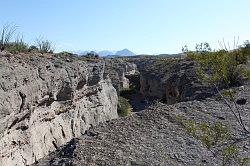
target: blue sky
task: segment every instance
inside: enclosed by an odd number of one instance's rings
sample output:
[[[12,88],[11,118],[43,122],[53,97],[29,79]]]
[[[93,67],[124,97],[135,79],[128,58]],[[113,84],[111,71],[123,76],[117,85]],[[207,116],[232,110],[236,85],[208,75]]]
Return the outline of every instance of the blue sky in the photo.
[[[156,53],[176,53],[181,51],[181,47],[186,44],[191,48],[197,43],[206,41],[210,43],[214,48],[218,47],[218,40],[224,40],[233,43],[234,36],[239,37],[241,42],[250,38],[250,0],[71,0],[0,0],[0,26],[12,22],[19,26],[18,31],[22,33],[25,40],[29,43],[33,43],[36,37],[43,36],[52,41],[56,46],[57,50],[119,50],[124,48],[128,48],[138,54],[145,53],[153,54]]]

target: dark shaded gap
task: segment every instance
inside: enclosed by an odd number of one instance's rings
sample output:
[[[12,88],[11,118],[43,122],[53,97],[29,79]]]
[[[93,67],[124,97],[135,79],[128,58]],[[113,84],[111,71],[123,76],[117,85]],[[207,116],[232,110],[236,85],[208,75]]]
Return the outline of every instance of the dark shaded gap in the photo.
[[[130,83],[129,86],[129,88],[121,90],[120,92],[120,96],[124,98],[128,99],[129,102],[133,109],[133,112],[138,112],[143,110],[150,106],[153,102],[153,100],[148,99],[141,94],[140,91],[140,74],[135,74],[137,75],[127,75],[126,78],[128,78]]]

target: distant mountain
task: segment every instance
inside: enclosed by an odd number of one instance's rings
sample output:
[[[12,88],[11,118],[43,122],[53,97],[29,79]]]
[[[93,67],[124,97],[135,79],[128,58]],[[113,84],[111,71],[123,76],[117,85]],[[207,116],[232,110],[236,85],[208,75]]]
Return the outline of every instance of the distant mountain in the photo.
[[[100,56],[111,56],[109,57],[113,56],[111,57],[115,56],[113,57],[118,56],[131,56],[136,55],[133,52],[127,49],[122,49],[124,50],[116,51],[118,52],[106,50],[100,51],[84,51],[82,50],[72,51],[72,53],[80,55],[86,55],[87,53],[91,53],[98,54]]]
[[[131,56],[135,55],[133,52],[127,49],[122,49],[124,50],[118,51],[116,52],[115,55],[120,56]]]
[[[88,51],[79,50],[75,51],[71,51],[71,53],[76,54],[82,56],[83,55],[87,55],[89,53],[96,55],[97,53],[99,56],[99,52],[95,51]]]
[[[101,56],[110,56],[115,54],[115,52],[106,50],[102,51],[100,51],[97,53]]]
[[[91,51],[76,50],[78,51],[72,51],[70,52],[78,55],[85,55]]]

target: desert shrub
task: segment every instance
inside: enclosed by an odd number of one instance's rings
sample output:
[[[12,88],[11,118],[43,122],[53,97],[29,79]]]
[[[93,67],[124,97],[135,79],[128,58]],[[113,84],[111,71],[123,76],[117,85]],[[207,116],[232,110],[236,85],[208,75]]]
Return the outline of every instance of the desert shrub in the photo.
[[[238,148],[234,145],[229,145],[222,149],[221,153],[222,157],[222,164],[223,166],[230,165],[231,162],[233,161],[237,161],[238,159]]]
[[[248,56],[250,46],[248,41],[248,44],[245,44],[244,47],[230,51],[226,50],[228,49],[217,51],[211,51],[209,44],[203,44],[197,45],[196,51],[188,51],[187,49],[183,49],[189,58],[196,61],[201,66],[197,70],[197,74],[201,79],[206,81],[214,87],[221,98],[225,103],[228,107],[240,126],[246,134],[250,133],[247,129],[242,119],[241,115],[241,111],[237,105],[233,96],[230,91],[228,91],[230,95],[229,100],[221,93],[219,89],[229,89],[233,86],[237,85],[241,85],[245,79],[250,79],[250,72],[248,68],[244,64],[248,62],[249,54]],[[233,104],[236,107],[232,107]]]
[[[241,59],[242,63],[246,63],[250,56],[250,43],[248,39],[247,41],[245,41],[243,45],[239,48],[239,52],[241,53],[240,61]]]
[[[90,52],[85,55],[82,55],[85,57],[94,59],[92,58],[99,58],[99,55],[93,51]]]
[[[233,136],[227,127],[222,125],[219,121],[213,124],[209,125],[204,122],[202,122],[198,123],[193,120],[184,118],[183,116],[177,114],[176,119],[178,123],[185,129],[188,134],[192,135],[195,139],[199,140],[212,152],[217,155],[220,155],[222,160],[222,165],[229,165],[233,163],[237,165],[243,166],[247,165],[250,161],[250,157],[239,157],[238,152],[239,152],[238,147],[233,143],[236,143],[231,141],[234,140]]]
[[[76,57],[74,54],[66,51],[61,52],[57,53],[54,55],[61,58],[65,58]]]
[[[85,55],[82,55],[78,58],[84,61],[94,62],[99,61],[100,58],[98,54],[93,51],[90,52]]]
[[[5,25],[4,25],[0,33],[1,37],[0,35],[0,51],[2,51],[6,49],[6,48],[10,43],[10,41],[14,34],[16,30],[16,26],[11,24],[7,24]]]
[[[54,48],[51,41],[43,39],[44,38],[37,38],[36,41],[37,47],[39,52],[42,53],[53,53],[54,49]]]
[[[246,78],[244,79],[250,80],[250,69],[248,68],[244,68],[243,71],[243,76]]]
[[[28,47],[29,48],[28,44],[27,44],[23,41],[23,37],[17,36],[14,42],[8,43],[6,47],[6,50],[10,52],[15,54],[16,53],[23,52],[27,52],[29,51]]]
[[[29,50],[28,48],[29,52],[38,52],[38,47],[33,45],[29,46]]]
[[[117,110],[118,114],[120,117],[124,117],[130,114],[131,110],[131,106],[127,99],[124,98],[120,96],[118,98],[118,106]]]
[[[210,125],[207,124],[203,122],[199,123],[199,124],[197,123],[193,120],[188,120],[178,117],[177,119],[179,120],[184,128],[187,132],[188,133],[194,137],[199,140],[206,145],[206,147],[210,149],[211,147],[223,142],[231,138],[230,133],[227,127],[218,122],[214,124]]]
[[[217,85],[221,85],[225,87],[229,87],[234,85],[238,85],[242,83],[244,76],[244,68],[240,65],[243,61],[240,54],[238,54],[234,51],[230,52],[223,50],[217,51],[211,52],[213,51],[206,51],[208,50],[202,51],[199,50],[195,52],[188,52],[187,55],[190,59],[197,61],[200,65],[200,67],[197,71],[198,76],[203,79],[210,82],[216,83]]]
[[[250,156],[245,157],[241,158],[240,159],[240,166],[246,166],[250,164]]]

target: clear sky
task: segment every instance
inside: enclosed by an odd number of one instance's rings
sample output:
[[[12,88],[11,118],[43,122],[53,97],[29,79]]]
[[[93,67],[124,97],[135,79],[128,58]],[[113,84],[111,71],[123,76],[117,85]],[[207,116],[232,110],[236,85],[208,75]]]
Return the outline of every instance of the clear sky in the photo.
[[[207,41],[214,47],[218,47],[218,40],[226,39],[224,40],[233,43],[234,36],[239,37],[241,41],[250,39],[250,0],[70,0],[0,0],[0,26],[12,22],[19,26],[18,31],[22,33],[25,40],[29,43],[34,42],[35,38],[39,36],[43,36],[55,43],[57,50],[119,50],[124,48],[128,48],[138,54],[145,53],[176,53],[181,51],[181,47],[186,44],[191,47],[200,42]]]

